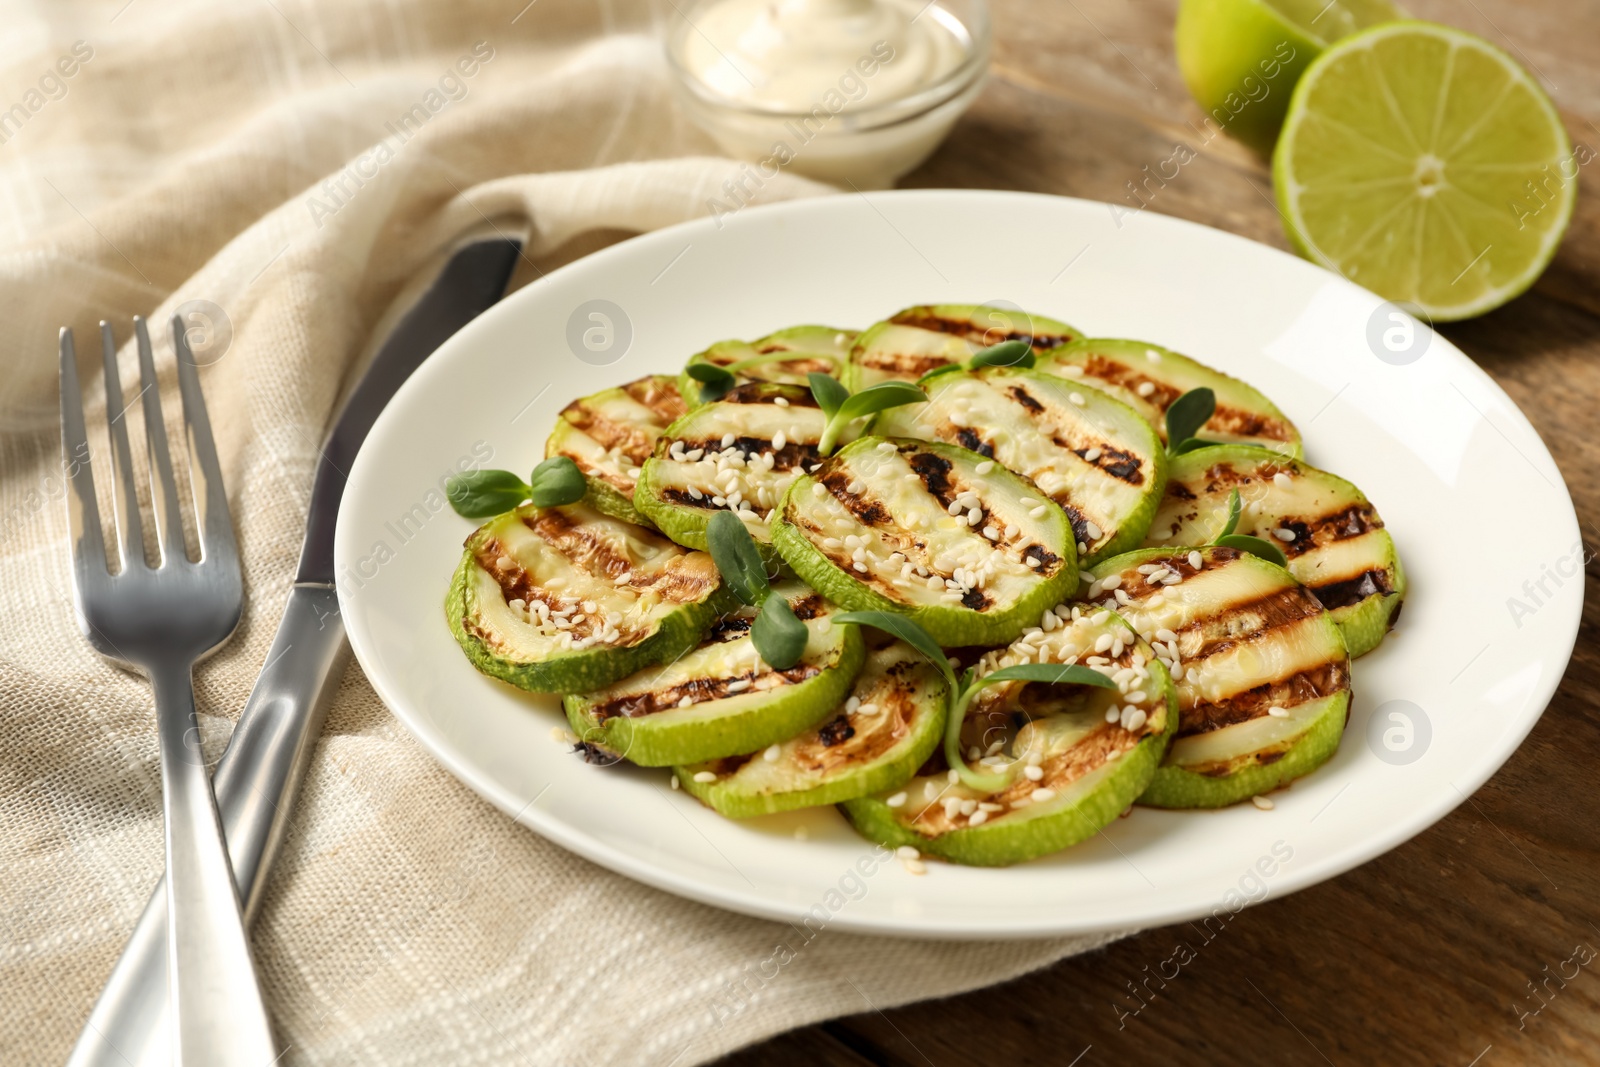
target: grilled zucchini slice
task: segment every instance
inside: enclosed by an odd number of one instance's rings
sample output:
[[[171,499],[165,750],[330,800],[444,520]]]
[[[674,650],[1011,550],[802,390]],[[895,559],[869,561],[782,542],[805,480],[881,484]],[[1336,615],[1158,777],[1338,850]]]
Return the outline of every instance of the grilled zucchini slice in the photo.
[[[1035,486],[971,451],[944,443],[874,437],[860,438],[824,461],[817,472],[800,476],[788,489],[771,540],[786,564],[832,601],[852,610],[883,610],[908,615],[942,646],[991,645],[1012,641],[1044,611],[1072,594],[1077,584],[1077,556],[1065,512],[1041,499]]]
[[[732,510],[739,516],[760,548],[767,549],[771,540],[770,525],[789,485],[804,472],[820,464],[817,447],[827,420],[807,387],[754,381],[737,387],[717,401],[704,404],[670,426],[657,441],[655,454],[644,463],[635,494],[635,505],[659,528],[678,543],[694,548],[706,548],[706,525],[717,510]]]
[[[644,766],[666,766],[698,762],[757,751],[817,725],[839,706],[861,666],[865,650],[857,626],[831,623],[832,607],[811,589],[793,581],[776,584],[769,595],[783,596],[810,633],[801,661],[787,670],[775,670],[763,662],[750,636],[755,609],[743,608],[716,621],[698,647],[665,665],[648,668],[598,691],[565,696],[564,705],[571,726],[585,744]]]
[[[687,550],[653,531],[631,524],[581,504],[550,508],[525,505],[488,521],[469,537],[445,602],[449,626],[469,659],[482,672],[529,691],[560,692],[598,688],[693,647],[722,602],[718,572],[708,553]]]
[[[847,384],[855,392],[888,379],[914,381],[936,367],[963,361],[978,350],[1009,340],[1029,340],[1036,354],[1054,350],[1081,336],[1081,332],[1058,320],[985,305],[950,305],[918,305],[901,311],[863,332],[850,350]]]
[[[1118,689],[1010,681],[979,692],[963,724],[963,744],[978,750],[981,768],[1008,778],[1005,788],[993,793],[977,792],[941,773],[923,775],[901,789],[887,789],[870,798],[846,802],[843,810],[863,836],[890,846],[907,846],[963,864],[993,866],[1017,863],[1064,849],[1095,834],[1130,806],[1155,776],[1178,715],[1176,689],[1153,649],[1112,612],[1080,608],[1045,631],[1034,628],[1007,649],[985,655],[979,673],[1018,663],[1078,663],[1098,668],[1118,681]]]
[[[1243,507],[1237,531],[1272,541],[1285,553],[1290,573],[1312,591],[1342,629],[1351,657],[1358,657],[1378,646],[1398,615],[1407,586],[1393,540],[1373,505],[1354,485],[1329,473],[1258,447],[1220,446],[1196,450],[1171,460],[1166,495],[1148,534],[1150,545],[1199,544],[1213,540],[1226,521],[1228,496],[1237,488]]]
[[[681,787],[723,815],[738,818],[832,804],[897,787],[910,779],[941,743],[949,689],[939,671],[906,644],[895,640],[869,653],[848,701],[821,724],[758,753],[677,768]]]
[[[1300,432],[1272,402],[1252,386],[1169,349],[1137,340],[1085,339],[1068,344],[1039,359],[1037,369],[1074,380],[1109,393],[1131,406],[1152,424],[1166,444],[1165,411],[1182,394],[1202,386],[1214,390],[1216,410],[1198,436],[1216,442],[1257,444],[1294,457],[1302,454]]]
[[[1127,405],[1106,394],[1034,370],[990,366],[973,372],[943,374],[926,383],[929,403],[884,411],[873,425],[874,434],[947,441],[974,451],[1033,481],[1045,495],[1066,510],[1083,566],[1139,546],[1160,503],[1166,479],[1166,454],[1151,426]]]
[[[817,372],[839,377],[846,367],[850,350],[858,331],[817,325],[802,325],[781,330],[754,341],[729,340],[719,342],[690,358],[688,365],[707,362],[724,367],[769,355],[788,354],[811,357],[755,362],[734,372],[743,381],[765,381],[805,386],[808,373]],[[701,403],[700,384],[688,374],[687,366],[678,379],[678,387],[692,407]]]
[[[642,466],[652,453],[657,439],[668,426],[688,411],[674,378],[662,375],[653,375],[579,399],[563,409],[546,445],[545,458],[568,456],[584,474],[589,487],[584,500],[597,510],[635,524],[649,525],[648,521],[633,505],[634,488]]]
[[[1165,760],[1139,803],[1170,808],[1219,807],[1265,793],[1322,765],[1338,748],[1350,704],[1349,656],[1339,627],[1314,596],[1281,567],[1229,548],[1211,547],[1196,549],[1148,549],[1126,554],[1096,567],[1086,594],[1114,607],[1158,651],[1177,683],[1179,727]]]

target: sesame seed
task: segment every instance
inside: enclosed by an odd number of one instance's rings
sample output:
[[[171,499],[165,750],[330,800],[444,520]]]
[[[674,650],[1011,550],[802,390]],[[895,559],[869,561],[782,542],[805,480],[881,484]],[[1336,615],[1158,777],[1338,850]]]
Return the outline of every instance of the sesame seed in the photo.
[[[778,406],[783,407],[789,407],[791,402],[785,397],[779,396],[774,399],[774,403]]]
[[[1030,765],[1024,768],[1024,776],[1031,781],[1037,781],[1042,780],[1044,773],[1041,767],[1036,765]]]
[[[1094,648],[1097,653],[1109,650],[1115,640],[1115,635],[1108,633],[1100,635],[1095,642]]]
[[[1108,708],[1105,714],[1105,720],[1109,723],[1114,723],[1120,721],[1120,711],[1114,706]]]
[[[852,568],[859,573],[868,573],[868,566],[860,561],[852,563]]]
[[[959,776],[958,772],[952,769],[947,772],[947,779],[951,785],[959,782]]]
[[[1274,476],[1273,480],[1275,485],[1281,488],[1287,489],[1292,487],[1293,481],[1289,474],[1280,470]]]
[[[779,758],[781,754],[781,746],[778,744],[773,744],[764,751],[763,757],[766,762],[776,762]]]
[[[1086,462],[1095,463],[1102,455],[1102,450],[1097,447],[1092,447],[1084,453],[1083,458]]]
[[[1036,802],[1045,802],[1054,798],[1056,794],[1054,790],[1047,787],[1041,787],[1034,790],[1030,795],[1029,799]]]
[[[975,472],[980,475],[986,475],[993,471],[995,465],[994,461],[986,460],[976,465]]]
[[[1188,554],[1187,561],[1191,568],[1198,570],[1202,568],[1203,564],[1203,558],[1201,554],[1198,550],[1193,550]]]
[[[915,860],[920,858],[920,853],[916,848],[906,845],[898,847],[895,852],[896,857],[902,860]],[[893,797],[889,802],[893,805]]]
[[[1081,393],[1073,392],[1069,394],[1069,401],[1076,406],[1083,406],[1087,403]]]
[[[723,435],[720,442],[722,448],[727,449],[735,443],[736,439],[736,435],[732,432],[728,432]]]
[[[1141,729],[1147,721],[1147,715],[1142,709],[1134,708],[1125,708],[1121,718],[1121,722],[1124,729],[1131,732]]]
[[[1296,534],[1294,530],[1287,528],[1278,528],[1273,531],[1274,536],[1285,543],[1293,542],[1296,538]]]
[[[680,708],[686,708],[692,706],[694,703],[693,697],[686,695],[680,699],[677,705]]]
[[[680,787],[680,783],[678,775],[675,774],[671,776],[670,783],[672,789],[677,791]]]
[[[977,810],[969,816],[968,826],[975,827],[981,825],[988,820],[989,814],[987,811]]]
[[[1258,795],[1252,797],[1252,803],[1259,809],[1265,811],[1272,810],[1275,806],[1273,801],[1267,797]]]
[[[1000,531],[994,525],[990,524],[985,526],[982,531],[983,535],[990,540],[998,540],[1000,536]]]
[[[1149,362],[1156,363],[1161,362],[1161,354],[1154,349],[1147,349],[1145,353],[1145,357]]]
[[[512,560],[508,557],[504,555],[499,555],[495,561],[497,569],[504,570],[508,570],[512,568],[513,564]]]
[[[1031,568],[1036,569],[1042,565],[1040,559],[1035,556],[1025,557],[1026,564]]]
[[[693,776],[693,780],[698,783],[707,783],[715,781],[717,776],[714,772],[706,771],[702,771],[697,773]]]
[[[926,865],[921,861],[917,859],[910,860],[902,860],[902,866],[908,873],[917,876],[925,875],[927,870]]]
[[[729,683],[727,687],[729,692],[741,692],[749,688],[752,684],[752,679],[737,679]]]
[[[1089,520],[1085,520],[1085,531],[1089,541],[1097,541],[1102,537],[1103,531],[1097,524]]]
[[[1041,519],[1045,517],[1048,510],[1046,505],[1040,505],[1029,511],[1029,516],[1034,519]]]
[[[1279,706],[1273,706],[1268,709],[1269,716],[1283,718],[1289,716],[1289,712],[1285,709]]]
[[[780,430],[772,438],[772,446],[774,450],[782,450],[788,442],[785,433]]]
[[[886,805],[892,808],[897,808],[903,806],[908,798],[906,792],[901,791],[887,798]],[[909,858],[916,858],[915,850],[911,849],[913,855]],[[902,848],[909,848],[909,846],[902,846]]]
[[[1155,391],[1155,384],[1147,381],[1139,385],[1136,391],[1139,396],[1147,398]]]
[[[1112,574],[1101,580],[1100,584],[1103,590],[1113,590],[1120,587],[1123,577],[1119,574]]]

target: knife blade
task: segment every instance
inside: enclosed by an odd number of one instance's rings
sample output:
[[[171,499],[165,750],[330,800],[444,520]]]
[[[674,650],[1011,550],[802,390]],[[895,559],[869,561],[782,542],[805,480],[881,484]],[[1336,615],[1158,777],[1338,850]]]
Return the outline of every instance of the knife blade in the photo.
[[[466,244],[453,254],[434,283],[396,325],[346,400],[323,446],[313,484],[305,538],[287,606],[261,672],[212,779],[236,881],[247,922],[254,917],[272,861],[291,822],[292,808],[330,702],[350,656],[334,585],[333,538],[338,509],[352,463],[371,426],[398,388],[439,345],[503,295],[522,246],[520,239],[505,237]],[[69,1060],[69,1067],[142,1067],[169,1064],[165,886],[158,884],[89,1018]]]

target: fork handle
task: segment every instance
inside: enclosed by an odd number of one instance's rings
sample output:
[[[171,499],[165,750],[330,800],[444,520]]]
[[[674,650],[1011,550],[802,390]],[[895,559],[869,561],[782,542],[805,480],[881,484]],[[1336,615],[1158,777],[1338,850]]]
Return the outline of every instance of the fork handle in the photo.
[[[236,880],[248,920],[258,908],[276,848],[292,821],[292,808],[330,702],[349,660],[349,648],[333,587],[305,584],[294,587],[265,663],[215,773],[213,783]],[[169,1045],[166,946],[167,915],[164,883],[156,888],[93,1010],[67,1067],[167,1067],[172,1061]]]
[[[173,1062],[181,1067],[269,1067],[276,1059],[269,1023],[252,961],[244,921],[199,736],[189,664],[166,664],[149,669],[156,704],[165,822],[168,981],[176,1040]]]

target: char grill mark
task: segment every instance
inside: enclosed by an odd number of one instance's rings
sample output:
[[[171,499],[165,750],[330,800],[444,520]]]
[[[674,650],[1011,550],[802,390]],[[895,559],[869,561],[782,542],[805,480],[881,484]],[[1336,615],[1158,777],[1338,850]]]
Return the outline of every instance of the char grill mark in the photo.
[[[1326,610],[1333,610],[1354,605],[1369,597],[1377,595],[1387,596],[1393,593],[1390,574],[1383,570],[1369,570],[1354,577],[1313,587],[1310,591]]]
[[[780,671],[754,671],[731,677],[691,679],[681,684],[618,697],[594,705],[592,711],[597,721],[602,723],[614,717],[640,718],[653,714],[676,709],[685,697],[697,704],[749,693],[767,693],[784,685],[798,684],[821,673],[821,668],[803,663],[792,668]],[[755,683],[766,678],[778,678],[778,685],[758,688]],[[741,680],[749,681],[752,685],[739,691],[730,690],[730,685]]]
[[[889,525],[892,520],[884,504],[880,500],[867,498],[865,492],[853,493],[849,491],[850,476],[836,466],[819,474],[818,478],[828,491],[850,511],[863,525],[873,528]]]
[[[747,436],[739,436],[727,447],[741,452],[747,462],[753,457],[771,452],[774,457],[774,472],[797,469],[808,469],[820,461],[817,445],[797,442],[786,442],[783,449],[774,449],[770,440]],[[723,451],[722,436],[707,436],[699,438],[677,438],[685,453],[702,448],[708,455]],[[663,438],[656,448],[657,457],[671,458],[668,451],[673,443]]]
[[[677,387],[669,382],[665,383],[646,377],[631,382],[622,387],[630,397],[653,412],[664,427],[687,412],[687,406]]]
[[[894,316],[890,321],[896,324],[911,326],[961,337],[985,347],[1006,341],[1020,340],[1027,341],[1034,350],[1045,351],[1060,347],[1075,339],[1069,335],[1036,333],[1031,334],[1026,331],[1000,331],[993,328],[983,329],[968,320],[953,319],[926,313],[909,313]]]
[[[1264,716],[1272,706],[1290,707],[1331,696],[1349,687],[1348,667],[1342,663],[1328,663],[1311,670],[1302,671],[1282,680],[1268,683],[1230,696],[1221,704],[1200,702],[1182,711],[1177,736],[1181,737],[1202,734]]]
[[[994,446],[985,440],[975,431],[966,427],[958,427],[955,435],[956,443],[969,450],[991,459],[994,458],[995,453]]]
[[[1245,644],[1271,639],[1277,629],[1319,614],[1323,607],[1306,588],[1295,586],[1278,590],[1265,597],[1232,606],[1216,614],[1190,624],[1178,633],[1181,648],[1190,635],[1199,635],[1202,642],[1197,650],[1185,654],[1185,660],[1200,660]],[[1248,631],[1236,633],[1242,620],[1256,620],[1256,625]]]
[[[823,745],[830,748],[840,745],[852,738],[856,732],[846,716],[841,715],[822,726],[818,731],[819,737]]]

